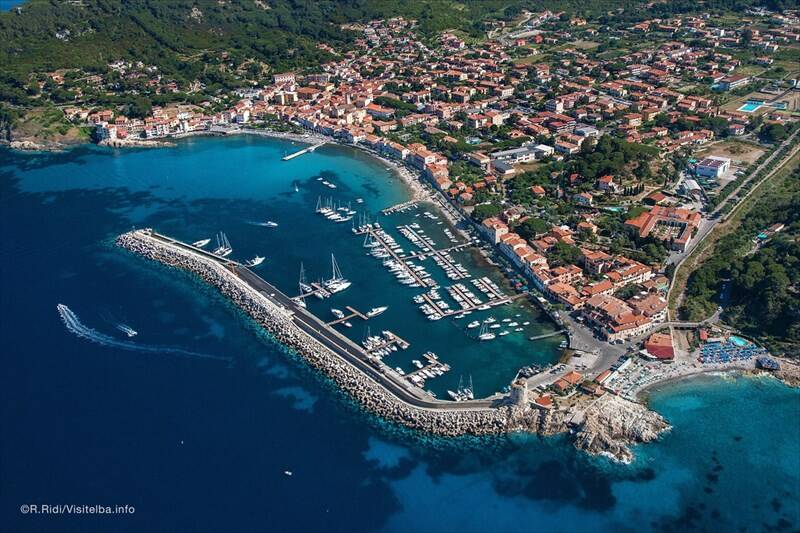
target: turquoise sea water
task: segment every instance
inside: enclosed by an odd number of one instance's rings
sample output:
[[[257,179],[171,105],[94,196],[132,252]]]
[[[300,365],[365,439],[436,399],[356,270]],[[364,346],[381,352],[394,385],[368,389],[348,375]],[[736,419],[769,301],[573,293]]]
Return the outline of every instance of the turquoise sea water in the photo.
[[[279,157],[293,148],[289,143],[250,137],[185,140],[172,149],[116,151],[84,147],[60,154],[0,154],[0,253],[3,294],[0,300],[0,331],[3,343],[0,522],[13,531],[111,530],[210,531],[292,530],[489,531],[766,530],[790,531],[800,527],[797,493],[800,481],[800,394],[772,380],[704,378],[670,386],[650,399],[675,427],[659,442],[638,447],[634,465],[618,465],[574,451],[566,437],[546,438],[518,435],[500,438],[439,440],[408,433],[361,412],[318,375],[262,337],[216,294],[190,277],[121,252],[110,244],[116,234],[133,226],[151,226],[182,239],[194,240],[226,230],[238,258],[266,255],[259,272],[289,293],[295,287],[301,259],[310,275],[327,275],[329,252],[335,252],[345,275],[357,283],[332,301],[313,302],[310,308],[324,317],[331,307],[389,305],[390,310],[374,321],[373,331],[390,327],[413,344],[408,354],[397,354],[390,364],[405,367],[422,351],[432,349],[455,368],[438,387],[451,388],[461,374],[473,374],[478,391],[488,394],[509,380],[518,366],[557,358],[556,345],[509,336],[490,344],[473,342],[459,323],[425,321],[410,300],[415,290],[398,285],[347,229],[312,214],[318,194],[332,194],[344,200],[362,197],[371,213],[407,197],[403,185],[379,163],[354,151],[332,146],[283,164]],[[20,504],[134,504],[137,513],[126,517],[29,516],[19,513]],[[85,324],[120,341],[130,340],[114,328],[122,322],[139,331],[128,350],[79,339],[66,331],[55,310],[56,303],[67,303]],[[442,243],[441,226],[412,212],[382,219],[384,227],[415,220]],[[528,336],[553,328],[532,309],[505,308],[491,313],[522,314],[532,321]],[[461,259],[475,271],[490,272],[466,252]],[[265,219],[278,221],[277,230],[251,224]],[[137,351],[136,347],[169,346],[170,352]],[[337,183],[335,192],[320,185],[318,175]],[[226,356],[230,364],[189,355]],[[362,323],[347,332],[360,339]]]

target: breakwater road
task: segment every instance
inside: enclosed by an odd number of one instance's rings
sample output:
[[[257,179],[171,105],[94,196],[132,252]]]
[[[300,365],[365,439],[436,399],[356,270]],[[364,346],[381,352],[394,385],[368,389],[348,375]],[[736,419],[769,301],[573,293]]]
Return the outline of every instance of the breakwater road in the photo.
[[[434,434],[450,436],[469,434],[477,435],[502,433],[519,429],[515,408],[504,399],[450,402],[430,398],[385,367],[377,368],[372,365],[363,349],[298,305],[289,297],[245,267],[197,249],[149,230],[136,230],[119,236],[116,243],[125,249],[161,263],[191,272],[214,287],[263,327],[279,342],[291,348],[312,366],[322,371],[367,409],[383,417],[409,427]]]
[[[370,377],[380,383],[403,400],[419,408],[467,410],[491,408],[494,403],[499,405],[500,401],[478,400],[463,402],[438,401],[428,397],[418,388],[401,379],[396,380],[391,376],[383,373],[370,363],[364,350],[349,339],[328,326],[314,315],[305,310],[289,297],[245,267],[231,267],[231,271],[256,290],[266,297],[271,298],[280,305],[290,310],[294,315],[294,322],[299,328],[329,349],[356,366]]]

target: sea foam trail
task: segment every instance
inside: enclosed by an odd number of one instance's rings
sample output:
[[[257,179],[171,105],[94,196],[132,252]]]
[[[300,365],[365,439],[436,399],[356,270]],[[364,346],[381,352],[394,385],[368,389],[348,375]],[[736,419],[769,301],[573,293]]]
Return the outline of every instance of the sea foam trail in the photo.
[[[165,353],[188,357],[194,357],[224,361],[230,361],[229,358],[213,355],[194,352],[175,347],[161,346],[145,345],[127,341],[122,341],[100,332],[83,324],[78,317],[70,308],[63,304],[58,304],[57,309],[68,331],[81,338],[106,346],[118,348],[133,351],[152,353]]]

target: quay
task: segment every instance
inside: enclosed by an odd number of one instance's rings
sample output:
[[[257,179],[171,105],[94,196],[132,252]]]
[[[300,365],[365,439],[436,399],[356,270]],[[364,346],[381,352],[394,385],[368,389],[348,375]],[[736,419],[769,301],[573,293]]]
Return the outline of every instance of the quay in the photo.
[[[310,153],[314,151],[318,148],[328,143],[323,141],[319,143],[305,148],[291,154],[287,155],[282,158],[283,161],[288,161],[305,154]]]
[[[409,426],[444,435],[502,433],[507,422],[506,398],[489,400],[485,399],[457,403],[433,398],[421,388],[412,385],[383,364],[376,367],[374,361],[364,349],[313,315],[291,298],[244,266],[205,252],[182,242],[146,229],[137,230],[121,235],[117,240],[118,245],[151,259],[192,272],[213,285],[264,327],[279,341],[296,350],[315,366],[320,368],[358,399],[381,414]],[[445,427],[451,423],[455,423],[455,427]]]
[[[330,326],[345,322],[353,318],[360,318],[366,322],[369,318],[361,312],[350,306],[344,307],[351,313],[332,321],[328,322],[326,325]]]

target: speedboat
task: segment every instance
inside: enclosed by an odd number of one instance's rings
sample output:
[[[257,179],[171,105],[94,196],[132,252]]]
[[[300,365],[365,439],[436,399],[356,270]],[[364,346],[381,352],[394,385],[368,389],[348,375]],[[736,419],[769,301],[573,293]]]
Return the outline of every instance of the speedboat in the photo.
[[[275,222],[270,220],[270,221],[265,222],[263,225],[266,227],[276,227],[279,225]]]
[[[252,267],[260,265],[265,259],[265,257],[259,256],[255,256],[254,258],[250,260],[245,263],[245,266],[250,267]]]
[[[138,332],[128,326],[124,324],[117,324],[116,328],[123,332],[129,337],[133,337],[139,334],[138,333]]]

